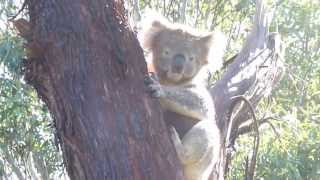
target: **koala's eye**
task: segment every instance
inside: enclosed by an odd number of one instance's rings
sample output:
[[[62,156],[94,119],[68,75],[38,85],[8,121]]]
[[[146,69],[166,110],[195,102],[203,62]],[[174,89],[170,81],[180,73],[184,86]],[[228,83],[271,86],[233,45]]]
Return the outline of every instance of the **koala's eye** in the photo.
[[[188,60],[193,61],[194,59],[194,57],[192,56],[188,58],[190,59]]]
[[[167,56],[168,54],[169,56],[169,50],[165,49],[163,52],[163,54]]]

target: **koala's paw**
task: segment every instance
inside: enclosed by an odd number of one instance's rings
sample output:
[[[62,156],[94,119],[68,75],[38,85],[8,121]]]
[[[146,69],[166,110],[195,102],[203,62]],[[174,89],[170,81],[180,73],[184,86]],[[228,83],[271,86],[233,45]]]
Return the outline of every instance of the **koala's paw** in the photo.
[[[153,75],[149,75],[151,76],[146,76],[144,80],[144,82],[147,87],[147,92],[149,92],[151,96],[151,97],[156,98],[164,97],[165,94],[164,93],[163,89],[161,85],[156,79]]]

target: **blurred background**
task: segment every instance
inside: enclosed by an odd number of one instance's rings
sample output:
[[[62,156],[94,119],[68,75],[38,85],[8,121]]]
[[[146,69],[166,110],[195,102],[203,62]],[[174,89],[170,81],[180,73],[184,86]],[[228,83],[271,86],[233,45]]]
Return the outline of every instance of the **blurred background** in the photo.
[[[281,35],[286,49],[284,58],[286,69],[283,79],[273,93],[259,104],[257,115],[261,117],[272,117],[269,122],[260,127],[260,144],[257,160],[256,179],[281,180],[285,179],[300,180],[320,180],[320,0],[280,0],[276,1],[266,0],[267,7],[274,17],[269,31],[278,31]],[[30,179],[68,179],[63,165],[62,156],[55,138],[55,132],[52,119],[46,107],[37,96],[36,92],[24,82],[22,64],[25,53],[23,46],[23,40],[17,34],[10,21],[19,11],[23,5],[23,1],[17,0],[0,0],[0,179],[17,179],[21,180]],[[228,38],[228,47],[225,60],[233,56],[240,51],[244,41],[251,29],[256,3],[252,0],[125,0],[126,6],[132,29],[139,30],[139,21],[145,17],[145,12],[151,9],[158,12],[173,22],[179,22],[200,29],[210,31],[218,29],[224,32]],[[245,160],[251,151],[252,138],[251,134],[245,134],[237,140],[228,179],[243,179],[245,170]],[[28,18],[26,12],[22,11],[17,17]]]

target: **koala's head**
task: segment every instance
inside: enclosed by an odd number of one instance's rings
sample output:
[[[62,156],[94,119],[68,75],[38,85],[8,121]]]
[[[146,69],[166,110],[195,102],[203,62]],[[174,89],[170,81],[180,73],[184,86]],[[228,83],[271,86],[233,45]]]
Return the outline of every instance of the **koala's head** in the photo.
[[[217,35],[216,33],[200,33],[195,30],[179,24],[172,24],[163,19],[156,19],[151,21],[148,28],[143,34],[143,38],[142,45],[145,49],[150,51],[154,68],[155,71],[161,83],[168,84],[177,84],[186,82],[193,79],[197,75],[201,68],[207,65],[211,61],[217,61],[213,63],[221,64],[221,58],[224,48],[224,43],[220,44],[221,47],[217,47],[213,48]],[[218,60],[211,55],[219,56],[219,60]]]

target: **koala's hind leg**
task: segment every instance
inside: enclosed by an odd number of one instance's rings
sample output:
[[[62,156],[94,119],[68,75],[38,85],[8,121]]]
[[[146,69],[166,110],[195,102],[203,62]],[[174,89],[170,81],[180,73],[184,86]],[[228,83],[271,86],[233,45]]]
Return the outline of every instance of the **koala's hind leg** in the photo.
[[[195,163],[201,159],[202,153],[199,152],[204,152],[206,148],[206,146],[201,146],[201,147],[196,144],[201,141],[201,137],[197,136],[190,136],[193,138],[182,138],[184,139],[180,140],[179,136],[174,127],[171,126],[170,129],[171,134],[171,138],[173,142],[179,158],[182,164],[191,164]],[[192,132],[194,132],[190,130],[188,133]]]
[[[176,149],[179,158],[184,168],[184,170],[188,180],[200,180],[208,178],[213,168],[213,164],[214,160],[218,154],[218,152],[214,152],[214,146],[217,146],[220,142],[218,134],[218,129],[212,120],[204,120],[197,123],[194,127],[190,129],[184,137],[180,140],[179,136],[173,127],[170,128],[171,133],[171,137]]]

